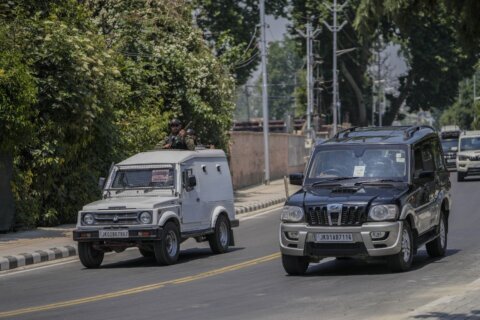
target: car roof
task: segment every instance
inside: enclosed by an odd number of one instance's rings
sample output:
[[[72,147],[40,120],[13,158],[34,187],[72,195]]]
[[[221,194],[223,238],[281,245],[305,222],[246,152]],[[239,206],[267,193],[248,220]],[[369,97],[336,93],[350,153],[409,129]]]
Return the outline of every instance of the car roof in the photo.
[[[387,126],[385,127],[353,127],[337,133],[334,137],[326,141],[319,145],[320,146],[342,144],[363,144],[367,143],[372,144],[413,144],[429,136],[439,137],[433,128],[429,126]]]
[[[144,152],[139,153],[119,163],[120,166],[125,165],[134,165],[155,164],[178,163],[182,163],[193,158],[226,158],[225,154],[223,150],[211,149],[196,150],[192,151],[188,150],[176,150],[167,149],[163,150],[155,150]]]

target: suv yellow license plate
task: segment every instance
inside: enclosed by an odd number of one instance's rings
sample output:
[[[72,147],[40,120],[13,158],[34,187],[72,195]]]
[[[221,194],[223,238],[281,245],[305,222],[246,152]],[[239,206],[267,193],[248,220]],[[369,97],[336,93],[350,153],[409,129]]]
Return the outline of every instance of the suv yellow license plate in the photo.
[[[350,233],[315,233],[314,236],[314,241],[317,242],[353,242],[353,235]]]
[[[129,233],[128,230],[99,230],[99,238],[127,238],[129,237]]]

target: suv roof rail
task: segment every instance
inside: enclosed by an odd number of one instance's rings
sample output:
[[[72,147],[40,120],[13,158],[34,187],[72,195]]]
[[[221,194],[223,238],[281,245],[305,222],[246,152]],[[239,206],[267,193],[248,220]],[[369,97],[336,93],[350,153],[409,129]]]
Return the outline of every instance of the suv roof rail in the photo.
[[[431,129],[433,133],[435,130],[434,128],[428,125],[419,125],[415,126],[412,126],[404,130],[404,138],[407,139],[411,138],[415,133],[416,132],[422,129]]]
[[[351,127],[341,131],[337,132],[334,137],[337,138],[339,138],[340,134],[343,134],[344,137],[348,137],[348,133],[355,131],[355,130],[360,127],[355,126],[353,127]]]

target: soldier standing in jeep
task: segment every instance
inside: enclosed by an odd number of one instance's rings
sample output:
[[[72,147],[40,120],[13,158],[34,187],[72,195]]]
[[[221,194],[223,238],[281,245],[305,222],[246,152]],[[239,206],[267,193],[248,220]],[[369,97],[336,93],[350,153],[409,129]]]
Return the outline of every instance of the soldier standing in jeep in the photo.
[[[190,136],[186,135],[185,131],[182,127],[180,120],[176,119],[172,119],[170,122],[171,133],[166,137],[162,143],[156,145],[156,149],[173,149],[194,150],[195,146],[194,140]]]

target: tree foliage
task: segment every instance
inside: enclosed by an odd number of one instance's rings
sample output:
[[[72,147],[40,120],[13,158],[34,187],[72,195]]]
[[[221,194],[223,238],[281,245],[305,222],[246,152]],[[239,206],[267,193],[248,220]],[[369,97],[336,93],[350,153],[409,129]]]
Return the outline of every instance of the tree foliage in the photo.
[[[11,148],[15,166],[13,190],[17,206],[17,222],[26,225],[49,224],[74,221],[78,208],[99,196],[95,185],[98,177],[105,174],[111,162],[153,147],[166,133],[167,123],[173,115],[182,119],[203,136],[202,140],[224,148],[227,144],[227,131],[231,123],[233,79],[205,43],[200,32],[192,26],[190,5],[183,1],[136,1],[32,1],[15,0],[3,5],[0,28],[0,116],[2,135],[1,146]]]

